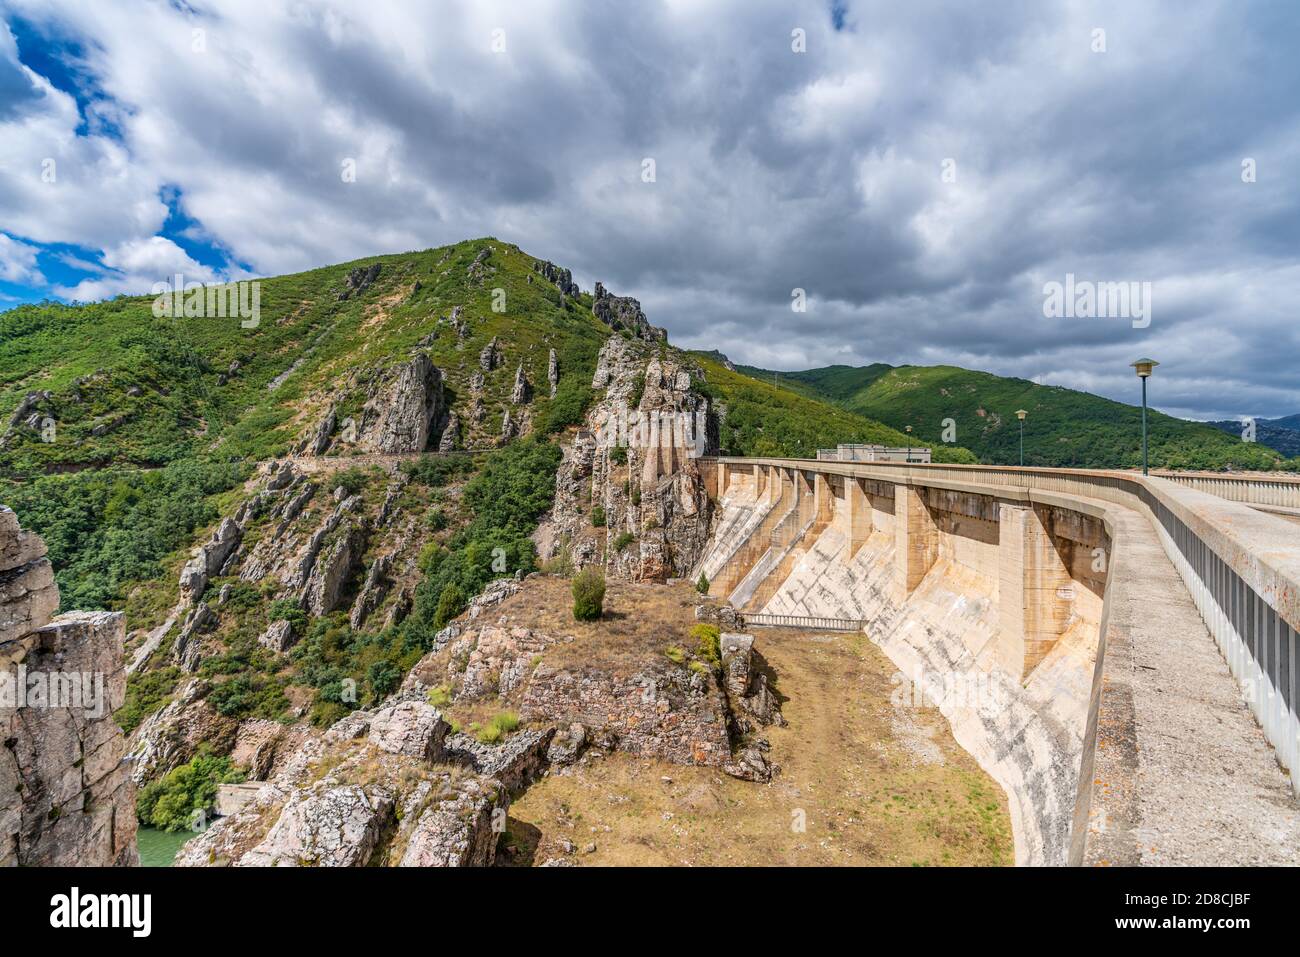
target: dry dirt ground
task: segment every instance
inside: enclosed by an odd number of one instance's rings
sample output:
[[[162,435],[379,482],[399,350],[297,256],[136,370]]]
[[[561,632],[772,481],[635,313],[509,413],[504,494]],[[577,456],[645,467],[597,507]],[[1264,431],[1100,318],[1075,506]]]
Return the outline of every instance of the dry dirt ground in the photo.
[[[1013,863],[1012,838],[1005,797],[999,788],[955,742],[942,715],[934,708],[895,707],[890,699],[903,697],[891,662],[863,635],[816,634],[791,630],[756,629],[756,646],[774,673],[788,727],[767,729],[772,759],[783,771],[770,785],[742,782],[713,770],[615,754],[537,782],[514,803],[497,862],[505,866],[538,865],[553,857],[581,865],[985,865]]]

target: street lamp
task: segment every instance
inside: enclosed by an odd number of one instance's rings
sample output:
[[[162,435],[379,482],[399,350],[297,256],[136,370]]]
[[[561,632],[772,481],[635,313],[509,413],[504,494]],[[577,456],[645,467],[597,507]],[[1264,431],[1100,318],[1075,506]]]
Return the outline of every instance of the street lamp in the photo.
[[[1131,364],[1142,383],[1142,468],[1144,476],[1148,474],[1148,441],[1147,418],[1147,380],[1152,374],[1154,367],[1160,363],[1148,358],[1142,358]]]
[[[910,439],[913,428],[910,424],[905,426],[905,430],[908,436],[908,447],[906,457],[906,462],[910,464],[911,448]]]
[[[1020,466],[1024,467],[1024,423],[1027,416],[1027,410],[1020,409],[1015,412],[1019,421],[1020,431]]]

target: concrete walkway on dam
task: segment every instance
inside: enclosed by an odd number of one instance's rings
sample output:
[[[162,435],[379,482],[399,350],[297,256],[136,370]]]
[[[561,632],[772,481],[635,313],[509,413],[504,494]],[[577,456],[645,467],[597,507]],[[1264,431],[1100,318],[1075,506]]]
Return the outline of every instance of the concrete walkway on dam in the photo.
[[[1016,863],[1095,865],[1300,865],[1300,797],[1290,774],[1300,752],[1296,717],[1299,550],[1291,524],[1257,506],[1276,506],[1276,483],[1251,487],[1252,479],[1209,488],[1128,473],[938,466],[883,466],[782,459],[717,459],[711,489],[719,508],[714,540],[700,563],[716,572],[708,578],[743,612],[866,620],[866,631],[905,675],[984,680],[999,703],[965,701],[939,685],[935,702],[952,726],[954,736],[1006,790],[1016,836]],[[773,531],[774,514],[805,514],[824,516],[794,543]]]
[[[1141,588],[1130,589],[1111,610],[1112,637],[1107,649],[1109,686],[1119,698],[1127,690],[1132,728],[1112,727],[1114,737],[1100,736],[1088,841],[1090,862],[1105,865],[1300,865],[1300,806],[1287,779],[1172,562],[1165,553],[1150,519],[1124,508],[1121,529],[1141,578]],[[1136,762],[1120,752],[1120,742],[1131,733]],[[1127,648],[1113,638],[1128,635]]]

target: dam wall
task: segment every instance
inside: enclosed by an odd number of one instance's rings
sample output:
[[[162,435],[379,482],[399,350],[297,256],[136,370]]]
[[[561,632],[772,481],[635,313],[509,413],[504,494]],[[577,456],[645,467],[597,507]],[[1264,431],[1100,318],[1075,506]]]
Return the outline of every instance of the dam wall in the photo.
[[[1295,627],[1300,566],[1289,526],[1273,515],[1161,479],[1109,472],[724,459],[709,464],[722,505],[719,526],[733,531],[704,555],[722,572],[728,555],[746,556],[744,593],[714,591],[753,614],[865,621],[867,634],[899,667],[899,680],[919,687],[950,721],[955,737],[1006,790],[1020,864],[1250,863],[1260,843],[1276,847],[1265,859],[1294,863],[1277,834],[1300,841],[1300,805],[1286,773],[1300,758],[1300,725],[1295,720]],[[787,483],[823,492],[822,506],[773,562],[771,533],[747,547],[726,501],[746,499],[745,490]],[[1168,732],[1176,727],[1217,756],[1210,774]],[[1223,809],[1222,787],[1251,785],[1230,812]],[[1194,813],[1183,805],[1198,791],[1205,799]]]

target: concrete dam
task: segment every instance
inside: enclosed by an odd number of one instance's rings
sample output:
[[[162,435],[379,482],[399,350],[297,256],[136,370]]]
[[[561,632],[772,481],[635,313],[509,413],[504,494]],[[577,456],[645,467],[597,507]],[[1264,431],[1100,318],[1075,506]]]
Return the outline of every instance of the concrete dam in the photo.
[[[946,716],[956,739],[1003,788],[1008,798],[1018,865],[1300,864],[1300,722],[1297,718],[1297,633],[1300,625],[1300,480],[1284,478],[968,466],[721,458],[700,460],[716,508],[712,538],[693,575],[705,574],[713,596],[728,600],[752,623],[861,630],[891,658],[903,679]]]

